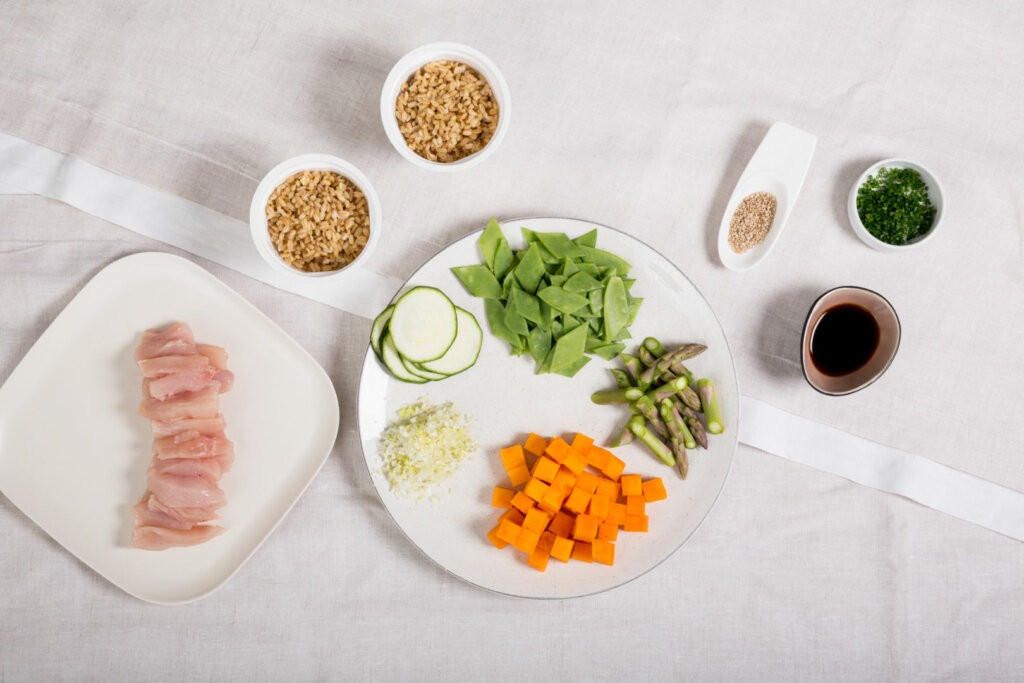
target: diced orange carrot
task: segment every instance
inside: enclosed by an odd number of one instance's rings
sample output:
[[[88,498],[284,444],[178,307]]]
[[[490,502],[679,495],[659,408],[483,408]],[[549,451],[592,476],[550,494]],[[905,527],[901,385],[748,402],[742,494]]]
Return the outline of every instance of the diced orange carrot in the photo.
[[[528,511],[522,524],[523,529],[532,531],[543,532],[546,528],[551,518],[551,516],[535,506]]]
[[[548,526],[548,530],[558,536],[570,538],[574,525],[575,517],[563,511],[558,511]]]
[[[646,504],[642,495],[628,495],[626,498],[626,515],[641,516],[646,514],[645,506]]]
[[[543,499],[549,488],[549,485],[536,478],[530,478],[526,483],[522,491],[524,493],[535,501],[539,502]]]
[[[548,445],[548,441],[539,435],[532,433],[527,438],[524,448],[527,452],[537,456],[541,456]]]
[[[589,465],[600,471],[605,467],[611,455],[611,452],[595,445],[592,445],[586,452],[587,461]]]
[[[577,433],[572,442],[571,447],[577,450],[581,453],[585,455],[590,447],[594,444],[594,440],[591,438],[581,433]]]
[[[524,514],[528,512],[530,508],[534,506],[534,500],[521,491],[517,491],[510,502],[511,506]]]
[[[576,486],[570,493],[568,498],[563,505],[567,510],[580,515],[586,511],[591,495]]]
[[[607,497],[599,494],[596,494],[591,497],[588,507],[588,514],[589,514],[603,521],[607,518],[609,511],[610,504]]]
[[[556,514],[561,508],[566,495],[562,490],[551,485],[538,506],[550,515]]]
[[[533,476],[549,484],[553,482],[560,468],[559,464],[547,457],[542,456],[537,459],[532,472]]]
[[[522,526],[509,520],[502,520],[499,524],[495,531],[495,536],[499,539],[508,543],[515,543],[522,532]]]
[[[618,500],[620,487],[618,482],[617,482],[601,477],[598,481],[596,493],[606,496],[612,504]]]
[[[516,492],[512,490],[497,486],[495,486],[492,496],[492,506],[496,507],[507,508],[511,507],[511,502]]]
[[[508,520],[520,526],[525,519],[525,515],[517,509],[513,508],[508,510],[499,517],[499,523],[503,521]]]
[[[618,480],[625,466],[625,462],[613,455],[611,455],[608,460],[607,464],[601,470],[603,474],[612,480]]]
[[[597,538],[601,540],[614,542],[617,538],[619,527],[618,525],[606,521],[601,523],[598,529]]]
[[[592,559],[596,562],[610,566],[614,564],[614,556],[615,546],[611,542],[597,539],[592,543]]]
[[[561,468],[555,477],[552,483],[552,486],[556,487],[567,493],[575,486],[576,476],[567,469]]]
[[[544,532],[527,561],[529,565],[540,571],[545,571],[547,566],[554,540],[554,536],[548,532]]]
[[[647,532],[649,527],[649,518],[645,515],[626,515],[624,530],[628,532]]]
[[[528,469],[525,464],[523,464],[508,471],[509,478],[513,486],[518,486],[524,483],[530,479],[530,474]]]
[[[606,519],[607,522],[618,525],[622,525],[625,523],[626,513],[626,505],[622,503],[612,503],[609,507],[609,513]]]
[[[532,554],[541,536],[541,532],[528,530],[524,528],[519,534],[513,545],[516,549],[528,555]]]
[[[508,541],[503,540],[496,535],[500,525],[492,529],[488,532],[487,537],[498,549],[502,549],[508,545],[510,545]]]
[[[558,463],[562,463],[568,453],[570,447],[569,444],[559,437],[556,437],[550,441],[544,451],[545,454]]]
[[[571,556],[574,544],[574,540],[560,536],[556,536],[551,549],[551,557],[563,562],[568,562]]]
[[[623,496],[635,496],[642,495],[642,479],[640,475],[636,474],[632,474],[628,475],[622,475],[620,479],[621,489]]]
[[[521,444],[517,444],[500,450],[500,456],[506,471],[510,471],[520,466],[526,466],[525,458]]]
[[[587,465],[586,457],[581,453],[578,450],[570,448],[567,452],[564,460],[562,464],[574,474],[578,477],[580,473],[584,470]]]
[[[596,490],[599,481],[598,477],[586,471],[582,471],[578,476],[576,480],[576,487],[593,494]]]
[[[667,498],[667,493],[662,478],[653,478],[642,483],[643,495],[647,503],[663,500]]]
[[[589,563],[593,562],[592,553],[592,547],[590,543],[578,541],[574,543],[571,553],[571,557],[572,559]]]
[[[580,541],[589,542],[593,541],[596,536],[600,520],[591,515],[585,514],[581,514],[576,517],[573,531],[573,539]]]

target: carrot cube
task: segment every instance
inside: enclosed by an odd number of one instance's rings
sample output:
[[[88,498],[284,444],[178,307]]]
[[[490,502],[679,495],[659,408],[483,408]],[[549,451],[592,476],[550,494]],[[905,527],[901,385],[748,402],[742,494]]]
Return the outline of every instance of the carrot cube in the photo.
[[[548,530],[557,536],[568,538],[571,534],[573,529],[575,520],[573,516],[564,512],[559,511],[548,525]]]
[[[541,456],[548,445],[548,441],[542,437],[541,437],[531,432],[527,439],[524,447],[527,452],[537,456]]]
[[[578,541],[574,543],[571,553],[571,558],[577,560],[589,563],[593,562],[592,553],[592,547],[590,543],[580,542]]]
[[[576,487],[593,494],[596,490],[599,481],[598,477],[586,471],[582,471],[577,477],[576,482]]]
[[[528,530],[523,528],[516,539],[513,543],[513,547],[528,555],[533,553],[540,539],[541,532]]]
[[[532,472],[533,476],[549,484],[553,482],[560,468],[559,464],[547,457],[542,456],[537,459]]]
[[[496,507],[505,508],[511,507],[511,502],[516,492],[512,490],[497,486],[495,485],[492,496],[492,506]]]
[[[649,517],[645,515],[626,515],[624,530],[628,532],[647,532],[649,528]]]
[[[524,493],[535,501],[540,502],[548,491],[549,485],[536,478],[530,478],[527,482],[522,492]]]
[[[577,487],[572,490],[564,504],[565,508],[574,513],[581,514],[585,512],[591,498],[591,494]]]
[[[613,565],[614,561],[614,555],[615,547],[613,543],[601,540],[595,540],[592,545],[592,557],[595,562],[607,565]]]
[[[544,532],[527,561],[529,565],[540,571],[545,571],[551,552],[554,536],[548,532]]]
[[[628,495],[626,498],[626,515],[641,516],[646,514],[645,509],[645,501],[642,495]]]
[[[602,470],[606,466],[608,461],[612,454],[609,450],[593,445],[586,451],[586,454],[588,464],[598,470]]]
[[[609,513],[606,519],[607,522],[618,525],[624,525],[626,518],[626,505],[621,503],[612,503],[609,507]]]
[[[617,539],[619,528],[618,524],[611,523],[606,521],[601,523],[598,529],[597,538],[601,540],[615,542]]]
[[[518,525],[521,525],[525,518],[524,514],[517,509],[513,508],[508,510],[499,517],[499,523],[503,521],[508,520]]]
[[[525,515],[534,505],[534,502],[531,498],[521,491],[517,491],[510,502],[512,507],[518,510]]]
[[[556,535],[551,550],[550,556],[564,563],[570,559],[574,545],[574,540]]]
[[[551,485],[562,490],[567,494],[574,486],[577,479],[575,475],[567,469],[561,468],[556,475]]]
[[[620,487],[619,483],[602,477],[603,478],[598,478],[596,493],[607,497],[610,503],[615,503],[618,499]]]
[[[515,543],[522,532],[522,526],[509,520],[502,520],[495,530],[495,536],[502,541],[509,543]]]
[[[585,456],[577,450],[570,448],[567,452],[564,461],[561,463],[575,475],[579,476],[583,471],[587,465],[587,461]]]
[[[524,457],[522,446],[517,444],[513,446],[500,450],[500,456],[506,471],[510,471],[520,466],[525,466],[525,455]]]
[[[603,474],[612,480],[618,480],[618,479],[625,467],[625,462],[613,455],[611,455],[608,460],[607,464],[601,470]]]
[[[635,496],[642,495],[642,479],[640,475],[636,474],[629,475],[622,475],[620,480],[622,493],[623,496]]]
[[[550,441],[544,451],[544,454],[559,463],[563,462],[570,448],[569,444],[559,437],[556,437]]]
[[[573,440],[571,447],[585,455],[589,449],[594,443],[593,439],[581,433],[577,433]]]
[[[509,478],[513,486],[518,486],[524,483],[530,479],[530,473],[525,463],[508,471]]]
[[[653,478],[642,483],[643,496],[646,502],[656,502],[667,498],[667,492],[661,478]]]
[[[522,527],[527,530],[541,532],[545,530],[551,517],[539,508],[533,507],[526,514]]]
[[[553,515],[560,511],[561,507],[566,495],[561,489],[550,486],[547,492],[539,503],[539,508],[550,515]]]
[[[500,524],[488,532],[487,537],[497,549],[502,549],[508,545],[510,545],[508,541],[503,540],[497,536],[497,532],[499,528]]]
[[[596,537],[600,521],[599,519],[591,515],[585,514],[576,516],[573,532],[573,536],[574,540],[589,542],[593,541]]]
[[[588,514],[592,515],[600,520],[605,520],[608,516],[610,504],[608,498],[602,495],[596,494],[591,497],[588,508]]]

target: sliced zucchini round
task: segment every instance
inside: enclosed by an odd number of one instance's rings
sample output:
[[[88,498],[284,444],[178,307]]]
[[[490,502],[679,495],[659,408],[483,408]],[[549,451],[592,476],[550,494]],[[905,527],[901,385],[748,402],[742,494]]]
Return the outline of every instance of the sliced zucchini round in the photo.
[[[379,358],[382,360],[381,341],[395,307],[393,303],[383,310],[374,321],[371,329],[370,342],[371,347]]]
[[[414,375],[430,381],[439,380],[447,378],[447,375],[426,370],[420,367],[416,364],[403,357],[401,358],[403,365],[408,372]]]
[[[448,350],[441,358],[421,363],[421,367],[425,370],[449,376],[463,371],[474,365],[478,357],[482,343],[482,331],[474,316],[461,308],[456,307],[456,313],[458,320],[457,337]]]
[[[410,383],[418,384],[427,383],[426,379],[415,375],[406,370],[401,357],[392,341],[390,334],[386,334],[381,343],[381,360],[395,378]]]
[[[388,325],[388,333],[397,351],[410,362],[421,363],[441,358],[451,346],[457,335],[458,323],[456,308],[444,293],[435,288],[419,286],[412,289],[398,299]]]

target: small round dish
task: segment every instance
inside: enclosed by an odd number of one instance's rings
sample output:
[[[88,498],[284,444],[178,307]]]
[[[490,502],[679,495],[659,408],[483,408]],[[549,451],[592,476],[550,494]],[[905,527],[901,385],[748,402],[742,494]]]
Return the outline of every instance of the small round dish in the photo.
[[[901,336],[901,324],[894,308],[882,295],[871,290],[854,286],[841,286],[826,292],[818,298],[811,307],[805,322],[801,345],[801,363],[805,379],[816,390],[826,395],[839,396],[850,394],[866,387],[878,379],[889,368],[898,350]],[[842,304],[854,304],[867,310],[878,325],[879,337],[877,347],[866,363],[852,372],[842,375],[828,375],[817,368],[811,359],[811,342],[815,328],[825,312]]]
[[[890,158],[875,163],[861,174],[851,188],[848,200],[848,217],[854,232],[865,244],[879,251],[892,252],[904,251],[919,246],[933,237],[941,225],[945,210],[945,201],[943,189],[937,177],[923,165],[906,159]],[[927,186],[929,199],[936,210],[931,228],[923,235],[903,245],[895,245],[879,240],[866,229],[859,216],[857,208],[857,196],[859,188],[867,181],[868,177],[875,174],[883,167],[916,170]]]
[[[495,64],[481,52],[465,45],[448,42],[440,42],[422,46],[409,52],[396,63],[385,80],[381,96],[381,119],[387,137],[396,150],[406,159],[421,168],[442,172],[450,172],[470,168],[480,163],[494,152],[506,134],[509,127],[511,116],[511,94],[507,83]],[[395,113],[396,102],[403,84],[425,64],[442,59],[462,62],[477,71],[490,85],[498,106],[498,122],[493,136],[479,151],[453,162],[435,162],[422,157],[410,148],[400,130]]]
[[[379,240],[382,223],[381,205],[378,196],[366,176],[349,162],[330,155],[312,153],[294,157],[279,164],[269,171],[259,184],[254,194],[250,208],[250,227],[252,239],[257,250],[267,263],[276,270],[303,279],[327,279],[341,275],[353,269],[357,264],[365,263]],[[367,200],[370,226],[368,240],[361,252],[348,264],[336,270],[317,272],[307,272],[294,267],[284,261],[271,241],[266,216],[266,206],[272,192],[292,175],[308,170],[333,171],[347,178],[362,191]]]

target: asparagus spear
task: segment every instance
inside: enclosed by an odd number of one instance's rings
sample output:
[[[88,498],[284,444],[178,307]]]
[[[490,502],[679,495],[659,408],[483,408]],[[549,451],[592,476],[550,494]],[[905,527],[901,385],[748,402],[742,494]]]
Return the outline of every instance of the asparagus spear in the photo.
[[[668,398],[677,393],[684,390],[688,385],[688,380],[684,377],[675,377],[664,384],[647,392],[646,396],[650,397],[655,403],[659,403],[664,399]]]
[[[654,365],[657,359],[646,347],[642,346],[638,349],[638,357],[645,367],[650,367]]]
[[[696,385],[696,379],[682,361],[674,361],[669,369],[675,374],[679,376],[686,376],[691,386]]]
[[[673,438],[679,439],[686,448],[696,449],[696,442],[672,400],[666,398],[659,403],[659,413],[666,425]]]
[[[668,439],[670,435],[666,426],[662,422],[656,406],[648,396],[644,396],[634,402],[634,404],[639,411],[641,416],[649,422],[658,437],[664,439]]]
[[[634,433],[629,428],[629,421],[622,427],[614,440],[610,443],[610,447],[617,447],[631,443],[634,439]]]
[[[608,369],[615,379],[617,384],[620,389],[627,389],[633,386],[633,385],[627,372],[623,370],[615,368]]]
[[[713,434],[721,434],[724,430],[724,426],[722,422],[717,400],[712,381],[708,379],[700,379],[697,383],[697,390],[700,397],[707,424],[707,430]]]
[[[682,479],[685,479],[688,471],[688,456],[683,443],[677,438],[673,437],[670,441],[670,445],[673,452],[676,457],[677,465]]]
[[[643,371],[643,365],[639,358],[622,352],[619,357],[622,361],[631,380],[631,383],[635,384],[638,380]]]
[[[644,395],[643,391],[636,387],[630,387],[611,390],[598,391],[592,394],[591,399],[593,403],[598,404],[627,403],[634,402],[643,397]]]
[[[643,340],[642,345],[656,357],[663,356],[667,350],[659,340],[653,337],[648,337]]]
[[[639,379],[641,382],[646,381],[652,383],[662,374],[668,371],[674,363],[681,362],[702,353],[707,347],[703,345],[694,343],[687,343],[672,351],[664,354],[647,367]],[[641,346],[641,359],[644,359],[643,352],[647,351],[646,347]]]
[[[699,396],[692,386],[689,385],[677,394],[682,402],[688,407],[696,411],[701,409],[702,407]]]
[[[661,460],[666,464],[672,466],[676,464],[676,458],[668,447],[645,427],[643,416],[634,416],[629,420],[628,425],[630,431]]]
[[[678,397],[673,397],[676,409],[678,410],[686,425],[692,434],[697,444],[701,447],[706,449],[708,446],[708,441],[707,432],[697,413],[684,404]]]

